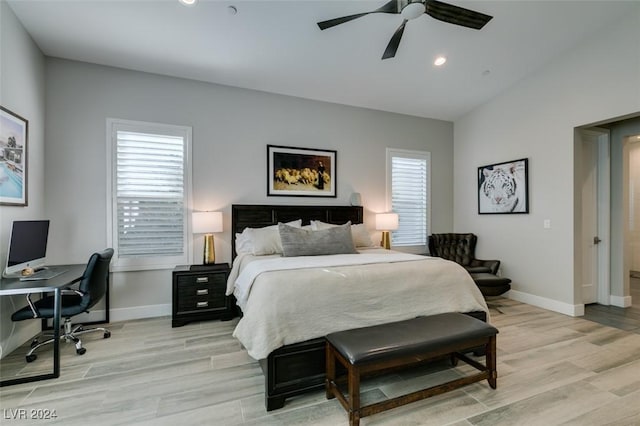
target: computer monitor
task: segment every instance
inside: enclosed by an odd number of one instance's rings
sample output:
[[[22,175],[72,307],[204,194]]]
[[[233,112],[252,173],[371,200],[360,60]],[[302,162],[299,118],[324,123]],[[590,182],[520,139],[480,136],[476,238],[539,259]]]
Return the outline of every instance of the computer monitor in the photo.
[[[31,268],[36,269],[45,266],[45,260],[49,227],[49,220],[31,220],[29,221],[14,221],[10,237],[6,267],[3,276],[13,276],[20,275],[21,271],[26,268]]]

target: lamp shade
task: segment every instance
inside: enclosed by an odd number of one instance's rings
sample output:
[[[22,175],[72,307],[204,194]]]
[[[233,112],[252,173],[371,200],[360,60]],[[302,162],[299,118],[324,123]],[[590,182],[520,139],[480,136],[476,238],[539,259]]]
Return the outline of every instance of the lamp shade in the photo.
[[[192,212],[192,232],[195,234],[203,234],[208,233],[223,232],[223,225],[222,212],[213,212],[208,211],[204,212]]]
[[[397,213],[382,213],[376,215],[376,230],[387,231],[397,230],[399,225],[399,218]]]

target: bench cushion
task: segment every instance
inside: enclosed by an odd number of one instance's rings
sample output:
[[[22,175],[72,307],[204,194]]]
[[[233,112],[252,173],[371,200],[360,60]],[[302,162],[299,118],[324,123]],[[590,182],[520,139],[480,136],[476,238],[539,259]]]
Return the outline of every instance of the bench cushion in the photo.
[[[445,313],[426,317],[419,317],[407,320],[332,333],[325,337],[331,345],[354,365],[375,361],[383,361],[438,350],[445,346],[452,346],[461,345],[470,340],[494,336],[499,332],[496,328],[482,321],[460,313]]]

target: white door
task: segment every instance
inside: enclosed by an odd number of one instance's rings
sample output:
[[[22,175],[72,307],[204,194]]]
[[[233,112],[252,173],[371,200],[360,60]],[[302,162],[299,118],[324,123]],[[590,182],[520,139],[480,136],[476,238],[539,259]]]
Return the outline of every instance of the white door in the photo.
[[[582,134],[581,149],[580,173],[582,209],[582,230],[581,234],[582,270],[582,300],[584,304],[596,303],[598,294],[598,245],[600,241],[598,234],[598,201],[597,197],[598,189],[598,149],[597,136],[590,134]]]
[[[610,305],[610,281],[609,277],[610,269],[610,175],[610,137],[608,129],[594,128],[578,130],[576,140],[576,196],[580,196],[580,213],[576,219],[580,221],[580,227],[576,230],[579,235],[577,242],[580,247],[576,260],[580,262],[580,281],[575,283],[581,287],[582,299],[583,304],[596,303]]]
[[[631,261],[630,270],[636,272],[640,272],[640,134],[630,138],[629,151],[629,235],[628,235],[631,254]]]

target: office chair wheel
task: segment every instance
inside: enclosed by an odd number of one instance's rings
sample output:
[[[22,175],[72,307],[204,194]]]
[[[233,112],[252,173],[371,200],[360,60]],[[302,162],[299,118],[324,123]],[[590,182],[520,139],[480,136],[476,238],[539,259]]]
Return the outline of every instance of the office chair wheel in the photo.
[[[82,355],[86,353],[86,348],[81,348],[83,347],[76,349],[76,353],[79,355]]]
[[[105,333],[104,331],[103,338],[106,339],[111,337],[111,333],[110,331],[106,331]]]
[[[30,354],[32,355],[27,355],[25,358],[27,363],[30,363],[36,360],[37,359],[37,355],[35,354]]]
[[[38,339],[36,338],[34,338],[30,344],[30,348],[32,348],[32,349],[38,345],[39,343]]]

